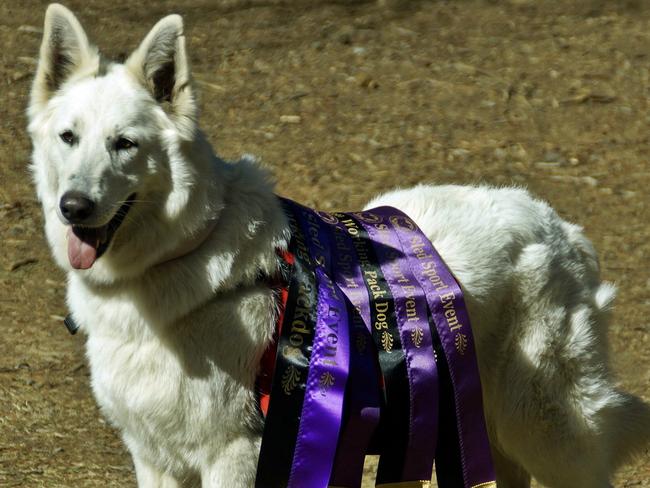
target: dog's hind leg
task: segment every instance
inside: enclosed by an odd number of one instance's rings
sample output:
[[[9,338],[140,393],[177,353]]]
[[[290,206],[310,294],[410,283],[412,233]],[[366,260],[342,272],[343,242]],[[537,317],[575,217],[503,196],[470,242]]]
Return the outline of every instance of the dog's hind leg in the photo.
[[[613,452],[625,443],[643,445],[643,426],[647,424],[647,408],[643,403],[617,391],[608,369],[606,331],[608,308],[614,297],[614,289],[611,285],[600,283],[589,253],[559,233],[554,241],[526,246],[518,257],[515,270],[516,296],[513,304],[511,337],[502,355],[505,359],[502,365],[498,417],[494,423],[497,441],[507,456],[513,458],[545,486],[556,488],[607,488],[619,457],[624,459],[626,455]],[[637,419],[631,420],[626,413],[633,407]]]

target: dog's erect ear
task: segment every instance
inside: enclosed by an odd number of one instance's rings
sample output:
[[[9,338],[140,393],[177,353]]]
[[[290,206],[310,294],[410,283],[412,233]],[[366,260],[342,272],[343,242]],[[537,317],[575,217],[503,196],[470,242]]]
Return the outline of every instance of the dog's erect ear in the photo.
[[[178,15],[169,15],[158,22],[152,29],[136,50],[125,63],[127,68],[137,77],[159,103],[167,106],[172,119],[183,136],[191,139],[196,125],[196,115],[197,109],[190,81],[190,69],[186,52],[182,18]]]
[[[99,64],[99,55],[97,49],[89,44],[88,38],[76,17],[66,8],[58,4],[51,4],[48,8],[45,15],[43,40],[41,45],[38,66],[32,89],[30,109],[35,110],[41,109],[57,90],[72,76],[78,74],[90,74],[97,71]]]

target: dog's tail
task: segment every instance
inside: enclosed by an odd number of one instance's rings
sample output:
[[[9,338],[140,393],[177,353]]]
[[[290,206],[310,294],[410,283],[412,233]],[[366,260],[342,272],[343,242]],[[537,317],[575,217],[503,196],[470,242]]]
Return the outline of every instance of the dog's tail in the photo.
[[[608,431],[604,433],[609,442],[610,452],[610,459],[613,471],[636,457],[645,457],[650,455],[650,406],[638,397],[624,392],[617,392],[618,400],[615,405],[608,408],[607,414],[608,418],[606,424]]]

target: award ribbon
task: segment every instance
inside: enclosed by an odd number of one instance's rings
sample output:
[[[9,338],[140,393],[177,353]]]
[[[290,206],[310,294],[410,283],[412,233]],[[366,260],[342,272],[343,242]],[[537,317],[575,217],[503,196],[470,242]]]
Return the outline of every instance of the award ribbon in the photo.
[[[310,209],[285,202],[285,207],[300,223],[307,242],[316,279],[318,294],[317,321],[300,423],[288,488],[324,488],[328,486],[335,458],[339,431],[343,415],[343,401],[349,369],[349,334],[347,306],[340,290],[328,274],[331,270],[331,250],[334,244],[331,240],[331,233],[325,232],[321,219]]]
[[[377,478],[380,483],[398,482],[402,479],[408,446],[410,426],[410,396],[406,358],[402,345],[398,322],[395,312],[395,302],[369,236],[363,227],[352,214],[338,213],[334,215],[343,225],[351,237],[363,279],[370,298],[370,329],[377,349],[380,368],[383,376],[385,400],[382,406],[379,428],[380,444],[380,457]]]
[[[380,393],[379,376],[376,354],[371,345],[372,339],[370,332],[370,300],[356,258],[351,239],[345,227],[332,215],[325,212],[316,212],[322,221],[321,225],[332,230],[335,242],[334,250],[335,256],[332,276],[348,300],[348,310],[351,318],[350,373],[348,381],[346,410],[335,461],[335,466],[330,482],[332,486],[338,487],[355,488],[361,485],[365,455],[369,452],[372,438],[379,422],[380,414]]]
[[[309,256],[302,233],[296,220],[289,215],[289,224],[293,235],[289,248],[295,258],[288,288],[289,292],[278,339],[275,371],[271,391],[271,396],[263,433],[255,487],[260,488],[283,488],[287,486],[293,462],[296,439],[298,434],[312,347],[317,311],[317,289],[315,276],[310,267]]]
[[[278,340],[276,365],[255,488],[295,488],[360,487],[364,456],[377,444],[380,457],[376,486],[429,487],[434,456],[446,466],[436,466],[441,487],[496,487],[482,404],[482,395],[474,342],[462,290],[428,239],[408,216],[393,208],[383,207],[362,212],[329,214],[312,210],[285,199],[282,200],[293,236],[289,249],[295,257],[285,311]]]
[[[409,217],[394,208],[382,207],[371,211],[387,218],[395,230],[417,279],[425,292],[426,299],[437,329],[446,358],[453,387],[462,470],[465,488],[496,486],[490,449],[483,411],[480,379],[469,318],[461,288],[429,240]]]
[[[366,230],[376,251],[379,263],[384,273],[395,301],[395,306],[402,346],[406,355],[410,396],[409,437],[401,480],[409,481],[430,480],[436,448],[438,413],[438,381],[437,368],[433,352],[433,343],[428,319],[429,315],[424,291],[414,275],[394,229],[387,218],[371,211],[353,214]]]

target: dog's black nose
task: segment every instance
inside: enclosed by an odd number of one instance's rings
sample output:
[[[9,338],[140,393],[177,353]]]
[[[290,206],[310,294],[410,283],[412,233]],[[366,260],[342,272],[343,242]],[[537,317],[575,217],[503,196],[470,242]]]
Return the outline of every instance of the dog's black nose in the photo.
[[[72,224],[80,224],[90,216],[93,212],[95,204],[88,196],[80,192],[74,191],[69,191],[64,193],[60,201],[60,209],[63,216]]]

